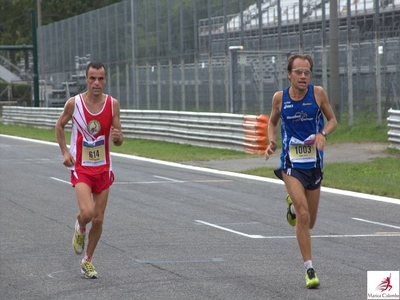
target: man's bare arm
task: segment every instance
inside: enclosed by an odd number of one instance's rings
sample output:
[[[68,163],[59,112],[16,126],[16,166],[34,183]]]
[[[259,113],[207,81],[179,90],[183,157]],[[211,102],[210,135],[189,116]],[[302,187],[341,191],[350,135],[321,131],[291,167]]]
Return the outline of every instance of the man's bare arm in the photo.
[[[75,99],[71,97],[66,103],[63,110],[58,119],[55,126],[56,136],[61,152],[64,157],[63,164],[68,167],[71,167],[75,162],[67,147],[65,136],[65,127],[72,117],[74,111]]]
[[[114,145],[118,146],[122,145],[124,138],[122,133],[122,129],[120,119],[120,107],[119,102],[115,99],[113,97],[113,108],[114,114],[112,122],[111,134],[111,138],[114,144]]]

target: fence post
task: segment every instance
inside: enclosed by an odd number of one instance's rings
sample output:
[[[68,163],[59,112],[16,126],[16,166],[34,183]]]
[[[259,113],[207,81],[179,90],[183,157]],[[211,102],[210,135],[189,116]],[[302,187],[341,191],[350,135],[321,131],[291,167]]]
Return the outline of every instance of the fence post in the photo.
[[[230,68],[230,99],[231,113],[237,113],[238,109],[237,105],[238,99],[238,69],[238,53],[236,53],[240,50],[243,50],[244,46],[230,46],[229,49],[230,63],[231,61]]]

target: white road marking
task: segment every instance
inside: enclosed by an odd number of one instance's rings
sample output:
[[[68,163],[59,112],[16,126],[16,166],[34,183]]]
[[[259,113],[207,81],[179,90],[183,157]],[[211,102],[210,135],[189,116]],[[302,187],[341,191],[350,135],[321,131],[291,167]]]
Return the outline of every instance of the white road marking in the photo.
[[[168,183],[208,183],[227,182],[232,182],[232,180],[198,180],[186,181],[182,181],[171,179],[168,180],[170,181],[154,181],[132,182],[134,181],[128,182],[115,182],[112,184],[116,185],[120,185],[139,184],[158,184],[163,183],[161,184]],[[67,181],[54,177],[49,177],[52,179],[61,182],[69,184],[72,184],[68,181]],[[168,179],[165,177],[155,176],[153,177],[163,178]]]
[[[119,182],[114,182],[113,185],[121,185],[138,184],[153,184],[166,183],[170,183],[172,182],[164,181],[141,181],[133,182],[135,181],[125,182],[126,181],[122,182],[121,181]]]
[[[253,235],[245,234],[245,233],[234,230],[221,226],[207,222],[199,220],[195,220],[195,222],[215,228],[243,236],[254,239],[296,239],[296,236],[271,236]],[[399,237],[400,233],[383,233],[379,234],[375,233],[376,234],[358,234],[350,235],[352,234],[336,235],[329,235],[331,234],[325,235],[313,235],[310,237],[315,238],[340,238],[363,237]]]
[[[259,222],[253,221],[250,221],[246,222],[224,222],[216,224],[217,225],[221,226],[222,225],[226,226],[229,225],[258,225],[261,223]]]
[[[166,184],[185,183],[221,183],[232,182],[232,180],[193,180],[185,181],[187,180],[181,181],[176,180],[172,181],[167,181],[163,180],[165,181],[129,181],[131,182],[122,181],[114,182],[113,184],[121,185],[136,184]]]
[[[126,154],[116,153],[112,153],[113,156],[118,157],[141,161],[148,162],[169,166],[186,169],[193,170],[210,173],[223,175],[240,178],[265,182],[283,185],[284,184],[282,180],[258,176],[239,173],[228,171],[222,171],[214,169],[209,168],[205,168],[177,163],[141,157]],[[324,192],[341,195],[359,198],[362,199],[382,202],[400,205],[400,199],[393,198],[373,195],[355,192],[336,189],[332,188],[322,187],[322,191]],[[260,162],[261,165],[261,159]]]
[[[54,177],[50,177],[51,179],[61,182],[69,184],[72,184],[68,181],[67,181]]]
[[[174,260],[167,260],[147,259],[137,259],[133,260],[139,263],[157,264],[162,263],[199,263],[218,262],[224,262],[224,259],[220,258],[194,258],[194,259]]]
[[[356,218],[355,218],[351,218],[354,220],[368,223],[378,225],[384,226],[397,229],[400,229],[400,226],[396,226],[384,223],[378,222],[362,219]]]
[[[195,222],[209,226],[226,231],[233,233],[250,238],[265,238],[264,236],[258,235],[251,235],[247,234],[237,231],[224,227],[214,224],[199,220],[196,220]]]
[[[251,175],[227,171],[220,171],[215,169],[205,168],[164,161],[125,154],[111,152],[112,156],[153,163],[192,170],[223,175],[234,177],[271,183],[283,185],[284,184],[282,180]],[[400,199],[393,198],[373,195],[356,192],[348,191],[337,189],[332,188],[322,187],[321,191],[334,194],[347,196],[354,197],[362,199],[382,202],[400,205]],[[59,146],[57,143],[38,140],[18,137],[7,135],[0,134],[0,136],[26,141],[38,143],[55,146]],[[260,166],[261,164],[261,158],[260,160]]]
[[[56,276],[56,274],[66,272],[62,270],[63,271],[55,271],[46,275],[50,278],[56,278],[55,274]]]
[[[16,159],[0,159],[0,162],[20,163],[25,162],[52,162],[52,160],[50,159],[46,159],[32,158],[20,159],[14,158]]]
[[[171,178],[160,176],[154,175],[152,176],[160,179],[163,179],[168,181],[177,182],[183,182],[180,180],[176,180]]]
[[[364,234],[344,235],[312,235],[311,238],[344,238],[363,237],[400,237],[400,233],[388,233],[380,234],[374,233],[376,234]],[[286,239],[291,238],[295,239],[297,237],[295,236],[265,236],[264,239]]]

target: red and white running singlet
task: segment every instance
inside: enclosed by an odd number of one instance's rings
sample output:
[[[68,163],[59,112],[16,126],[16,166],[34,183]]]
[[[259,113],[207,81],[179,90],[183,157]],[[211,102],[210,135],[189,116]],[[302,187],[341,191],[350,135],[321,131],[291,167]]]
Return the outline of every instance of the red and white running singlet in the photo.
[[[113,100],[111,96],[107,95],[103,107],[99,113],[93,114],[88,110],[84,102],[82,95],[78,94],[75,98],[75,106],[72,121],[72,127],[70,148],[70,152],[75,160],[75,165],[69,168],[77,173],[96,174],[112,171],[112,165],[109,149],[110,145],[110,138],[112,121],[114,113],[113,110]]]

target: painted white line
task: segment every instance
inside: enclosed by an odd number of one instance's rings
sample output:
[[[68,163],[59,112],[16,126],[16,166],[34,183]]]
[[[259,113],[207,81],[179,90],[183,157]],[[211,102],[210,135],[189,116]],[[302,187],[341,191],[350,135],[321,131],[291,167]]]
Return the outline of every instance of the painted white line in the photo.
[[[258,225],[261,223],[259,222],[253,221],[250,221],[246,222],[230,222],[224,223],[226,222],[215,224],[220,226],[222,225],[224,226],[231,225]]]
[[[112,153],[113,156],[146,162],[186,169],[204,172],[223,175],[240,178],[265,182],[283,185],[284,184],[282,180],[258,176],[239,173],[232,172],[228,171],[220,171],[215,169],[205,168],[200,167],[181,164],[179,163],[169,162],[153,159],[146,158],[130,155],[118,153]],[[393,198],[373,195],[343,190],[330,188],[322,187],[323,192],[347,196],[354,197],[361,199],[376,201],[400,205],[400,199]]]
[[[54,177],[50,177],[51,179],[61,182],[69,184],[72,184],[68,181],[67,181]]]
[[[199,220],[196,220],[195,222],[209,226],[226,231],[243,236],[250,238],[257,239],[261,238],[265,238],[264,236],[258,235],[251,235],[247,234],[237,231],[224,227],[214,224]]]
[[[135,182],[129,182],[122,181],[118,182],[114,182],[113,185],[122,185],[139,184],[157,184],[170,183],[172,182],[164,181],[145,181],[139,182],[141,181]]]
[[[193,166],[153,159],[140,157],[132,155],[117,153],[112,152],[111,155],[117,157],[125,158],[133,160],[148,162],[163,165],[192,170],[223,175],[240,178],[265,182],[283,185],[283,181],[276,179],[269,178],[226,171],[220,171],[215,169],[205,168]],[[400,199],[393,198],[373,195],[337,189],[332,188],[322,187],[321,191],[334,194],[347,196],[354,197],[362,199],[382,202],[400,205]],[[32,142],[55,146],[59,145],[56,143],[24,138],[0,134],[0,136]],[[260,164],[261,166],[261,159]]]
[[[383,234],[364,234],[344,235],[312,235],[311,238],[344,238],[363,237],[400,237],[400,233],[385,233]],[[262,238],[267,239],[294,239],[297,237],[295,236],[265,236]]]
[[[141,181],[143,182],[137,181],[138,182],[130,181],[131,182],[122,181],[114,182],[113,185],[120,185],[139,184],[166,184],[185,183],[223,183],[232,182],[232,180],[199,180],[181,181],[177,180],[169,181],[164,180],[162,181]]]
[[[180,180],[176,180],[171,178],[160,176],[154,175],[152,176],[160,179],[163,179],[168,181],[177,182],[183,182]]]
[[[257,239],[296,239],[296,236],[273,236],[251,235],[247,234],[234,230],[218,225],[203,221],[199,220],[195,220],[195,222],[215,228],[225,231],[243,236],[250,238]],[[385,233],[381,234],[356,234],[352,235],[348,234],[342,235],[313,235],[310,237],[315,238],[341,238],[364,237],[399,237],[400,233]]]
[[[378,225],[384,226],[397,229],[400,229],[400,226],[396,226],[384,223],[378,222],[362,219],[356,218],[355,218],[351,218],[354,220],[368,223]]]
[[[219,262],[224,262],[224,259],[220,258],[193,258],[195,259],[176,260],[167,260],[147,259],[135,259],[134,261],[138,262],[139,263],[151,264],[168,263],[200,263]]]
[[[339,195],[354,197],[363,199],[376,201],[394,204],[400,205],[400,199],[393,198],[373,195],[350,191],[348,191],[337,189],[330,188],[326,187],[321,187],[321,191]]]
[[[50,159],[44,159],[32,158],[29,158],[25,159],[0,159],[0,162],[9,162],[14,164],[15,163],[32,162],[52,162],[52,160]]]
[[[23,141],[32,142],[36,143],[49,145],[54,146],[58,146],[58,144],[54,142],[51,142],[39,140],[34,139],[26,138],[15,136],[0,134],[0,137],[5,137],[19,140]]]
[[[61,273],[62,273],[66,271],[55,271],[46,275],[50,278],[56,278],[56,276],[54,275]]]

